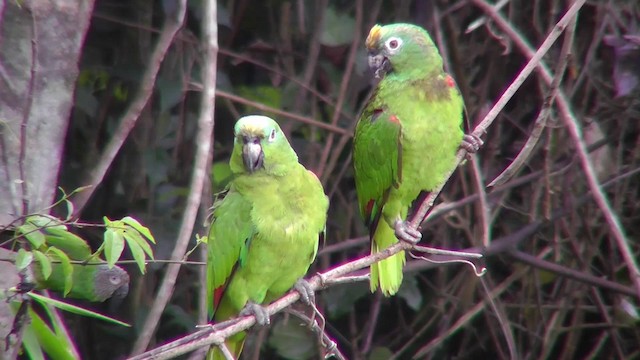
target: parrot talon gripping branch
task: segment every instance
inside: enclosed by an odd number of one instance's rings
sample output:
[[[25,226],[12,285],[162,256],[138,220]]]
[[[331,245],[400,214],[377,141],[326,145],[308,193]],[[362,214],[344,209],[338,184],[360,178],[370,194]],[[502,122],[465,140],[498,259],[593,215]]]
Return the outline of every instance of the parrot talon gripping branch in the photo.
[[[315,302],[315,293],[311,285],[305,280],[301,278],[294,285],[294,289],[300,293],[300,299],[304,304],[309,305],[313,305]]]
[[[270,325],[270,317],[267,311],[261,306],[249,300],[245,306],[239,313],[240,316],[249,316],[253,315],[256,319],[256,323],[260,326],[266,326]]]
[[[421,240],[422,236],[421,232],[417,230],[412,228],[406,221],[397,220],[394,225],[394,234],[398,239],[415,245]]]
[[[461,144],[461,148],[465,149],[468,153],[472,154],[477,152],[479,149],[484,143],[482,139],[472,134],[466,134],[463,136],[463,140]]]

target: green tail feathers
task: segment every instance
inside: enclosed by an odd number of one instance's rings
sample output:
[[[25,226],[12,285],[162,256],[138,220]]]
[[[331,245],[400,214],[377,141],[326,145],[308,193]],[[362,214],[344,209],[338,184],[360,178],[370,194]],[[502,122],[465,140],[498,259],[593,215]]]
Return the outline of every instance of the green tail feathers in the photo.
[[[380,288],[382,292],[385,296],[391,296],[396,294],[402,282],[403,276],[403,266],[405,262],[405,253],[402,251],[394,255],[371,265],[370,270],[370,288],[372,292]],[[372,254],[381,251],[394,244],[398,241],[392,228],[388,225],[386,221],[381,220],[378,225],[375,231],[372,243]]]
[[[246,332],[240,332],[225,341],[226,346],[229,351],[233,356],[234,359],[238,359],[242,351],[243,347],[246,337]],[[208,352],[205,360],[225,360],[227,359],[222,352],[218,346],[212,346]]]

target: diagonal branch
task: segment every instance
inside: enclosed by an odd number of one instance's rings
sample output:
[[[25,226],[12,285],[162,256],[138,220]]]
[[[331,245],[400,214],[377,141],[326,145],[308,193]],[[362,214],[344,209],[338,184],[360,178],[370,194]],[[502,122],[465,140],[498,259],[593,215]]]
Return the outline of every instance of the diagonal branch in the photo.
[[[560,116],[573,141],[590,190],[593,194],[595,202],[602,212],[629,272],[629,276],[635,287],[638,297],[640,297],[640,270],[623,229],[607,198],[603,192],[588,154],[587,147],[582,138],[580,125],[572,111],[567,97],[562,91],[558,91],[556,101]],[[481,0],[472,0],[474,4],[483,10],[515,43],[526,56],[531,57],[530,64],[539,52],[532,56],[533,50],[518,34],[507,21],[488,4]],[[549,69],[540,61],[539,73],[547,84],[551,84],[553,78]],[[577,0],[567,12],[563,18],[556,26],[555,31],[563,20],[575,9],[574,15],[586,0]],[[563,28],[567,26],[568,22],[564,22]]]
[[[549,50],[554,43],[559,37],[570,22],[576,17],[578,12],[586,0],[577,0],[554,27],[543,43],[496,103],[474,130],[473,133],[477,138],[483,135],[503,108],[533,71],[536,67],[540,66],[542,58]],[[415,230],[424,220],[429,209],[433,207],[435,200],[446,183],[445,181],[428,195],[420,205],[410,223]],[[460,149],[457,154],[457,160],[456,164],[459,164],[467,154],[466,150]],[[492,7],[481,0],[473,0],[474,3],[480,7]],[[449,171],[444,177],[448,180],[449,179],[457,167],[457,166]]]
[[[190,192],[188,197],[175,247],[171,256],[172,261],[182,260],[185,254],[192,233],[201,199],[206,173],[213,134],[215,95],[217,53],[218,46],[217,39],[217,29],[216,2],[211,0],[207,2],[203,33],[203,88],[200,113],[198,121],[198,132],[196,142],[197,146],[192,177],[189,188]],[[157,296],[149,312],[139,335],[132,350],[133,354],[141,353],[146,349],[154,333],[163,311],[173,292],[176,281],[181,265],[179,262],[168,265],[165,275],[158,291]],[[180,18],[184,17],[186,6],[186,0],[181,0],[179,5]]]
[[[90,185],[83,191],[78,193],[73,199],[74,208],[73,217],[77,218],[95,191],[97,186],[101,183],[107,171],[111,165],[148,102],[152,94],[156,78],[161,65],[170,46],[176,34],[182,26],[185,12],[184,6],[175,18],[168,18],[159,38],[146,70],[143,75],[138,92],[124,115],[118,127],[103,152],[94,169],[91,170],[83,185]]]

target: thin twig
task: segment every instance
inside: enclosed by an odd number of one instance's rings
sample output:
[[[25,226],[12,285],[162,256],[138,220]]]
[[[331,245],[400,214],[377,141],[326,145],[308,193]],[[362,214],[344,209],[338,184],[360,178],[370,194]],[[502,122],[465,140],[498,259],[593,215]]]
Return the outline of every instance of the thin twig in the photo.
[[[185,12],[183,6],[177,14],[176,18],[168,18],[146,69],[141,80],[139,90],[123,116],[119,126],[118,126],[97,163],[95,168],[91,170],[83,184],[91,186],[84,191],[77,193],[73,200],[74,208],[73,217],[77,218],[101,182],[137,121],[152,95],[155,82],[158,72],[168,50],[171,45],[176,34],[182,26]]]
[[[229,350],[225,343],[223,342],[218,345],[218,348],[219,346],[221,352],[224,356],[226,360],[236,360]]]
[[[192,233],[200,203],[204,180],[207,175],[205,171],[211,148],[211,141],[213,130],[213,122],[215,99],[217,46],[217,28],[216,5],[214,1],[207,1],[205,14],[203,50],[204,54],[203,67],[203,89],[200,113],[198,121],[198,130],[196,142],[197,146],[189,193],[180,228],[177,241],[171,256],[172,261],[183,259]],[[152,338],[161,316],[173,292],[177,276],[181,266],[181,263],[173,263],[168,266],[158,292],[132,350],[132,354],[137,354],[142,352],[146,349]],[[186,9],[186,0],[180,0],[177,11],[179,23],[182,23]]]
[[[363,16],[363,0],[355,0],[355,30],[353,34],[354,39],[351,44],[344,72],[342,78],[334,111],[331,121],[332,126],[336,126],[340,117],[341,111],[347,95],[347,91],[351,82],[352,72],[355,67],[357,51],[360,44],[360,31],[362,26]],[[318,166],[316,173],[323,184],[326,184],[329,172],[325,173],[330,150],[333,150],[333,144],[335,135],[331,133],[327,137],[324,148],[321,154]]]
[[[423,358],[436,347],[442,343],[446,339],[467,324],[485,308],[487,302],[484,301],[477,304],[464,314],[449,328],[441,332],[437,337],[421,348],[411,357],[413,358]],[[509,276],[509,277],[495,288],[491,293],[487,294],[487,297],[492,299],[496,298],[510,287],[514,283],[522,277],[528,274],[527,268],[523,268]]]
[[[620,251],[629,272],[629,276],[636,289],[637,297],[640,298],[640,271],[618,218],[611,207],[599,184],[596,174],[588,154],[587,147],[582,138],[580,126],[571,109],[567,97],[563,92],[559,91],[556,101],[560,116],[575,145],[578,156],[589,187],[599,208],[600,208]],[[531,58],[530,63],[534,60],[540,51],[540,49],[532,56],[533,50],[501,15],[493,10],[492,6],[481,0],[471,0],[496,22],[498,26],[513,39],[515,43],[526,56]],[[568,25],[568,21],[561,25],[562,21],[571,14],[575,15],[584,4],[586,0],[577,0],[558,23],[551,34]],[[552,75],[548,68],[538,59],[537,61],[540,65],[538,71],[542,77],[549,85],[552,81]]]
[[[253,101],[244,98],[221,90],[216,90],[216,95],[222,98],[225,98],[235,102],[250,106],[262,111],[268,112],[291,119],[336,133],[350,137],[354,135],[348,130],[329,124],[318,121],[311,118],[275,108]],[[192,84],[197,89],[198,85]]]
[[[575,18],[567,27],[563,43],[554,77],[549,88],[547,96],[535,121],[531,134],[523,147],[519,153],[506,169],[491,182],[487,187],[492,187],[503,184],[512,178],[522,167],[527,162],[534,150],[545,127],[551,111],[552,106],[558,93],[559,86],[562,79],[569,60],[575,32]]]
[[[255,324],[255,316],[236,318],[212,326],[150,351],[131,358],[132,360],[151,359],[166,359],[190,352],[201,347],[220,343],[230,336],[251,327]],[[310,288],[315,291],[323,289],[331,282],[355,271],[367,267],[376,262],[393,255],[403,250],[410,250],[413,246],[406,242],[399,242],[382,251],[347,263],[336,267],[323,273],[313,276],[309,281]],[[298,300],[300,296],[297,291],[292,291],[264,308],[270,316],[284,309]]]
[[[307,324],[308,324],[312,331],[318,335],[321,344],[325,351],[324,358],[329,358],[327,357],[332,356],[339,360],[343,360],[347,359],[338,348],[336,343],[329,335],[326,331],[324,325],[324,318],[321,319],[323,323],[321,326],[315,318],[311,318],[302,312],[293,309],[289,309],[286,311],[299,318]]]

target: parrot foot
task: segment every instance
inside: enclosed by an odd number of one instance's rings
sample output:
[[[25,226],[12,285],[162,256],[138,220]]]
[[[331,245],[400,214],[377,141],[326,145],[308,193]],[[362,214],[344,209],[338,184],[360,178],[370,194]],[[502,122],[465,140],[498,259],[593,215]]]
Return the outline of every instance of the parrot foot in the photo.
[[[397,220],[394,225],[395,235],[399,240],[407,242],[411,244],[416,244],[421,240],[422,236],[421,232],[409,226],[409,224],[405,221]]]
[[[479,138],[479,137],[472,134],[465,134],[463,138],[463,140],[460,146],[464,149],[469,153],[472,154],[476,153],[479,149],[484,143],[482,139]]]
[[[305,280],[301,278],[294,285],[294,289],[300,293],[300,299],[303,303],[307,305],[311,305],[315,303],[315,294],[313,289],[309,283]]]
[[[249,300],[245,306],[239,313],[240,316],[248,316],[252,315],[255,316],[256,324],[262,326],[266,326],[270,324],[270,317],[268,313],[265,308]]]

